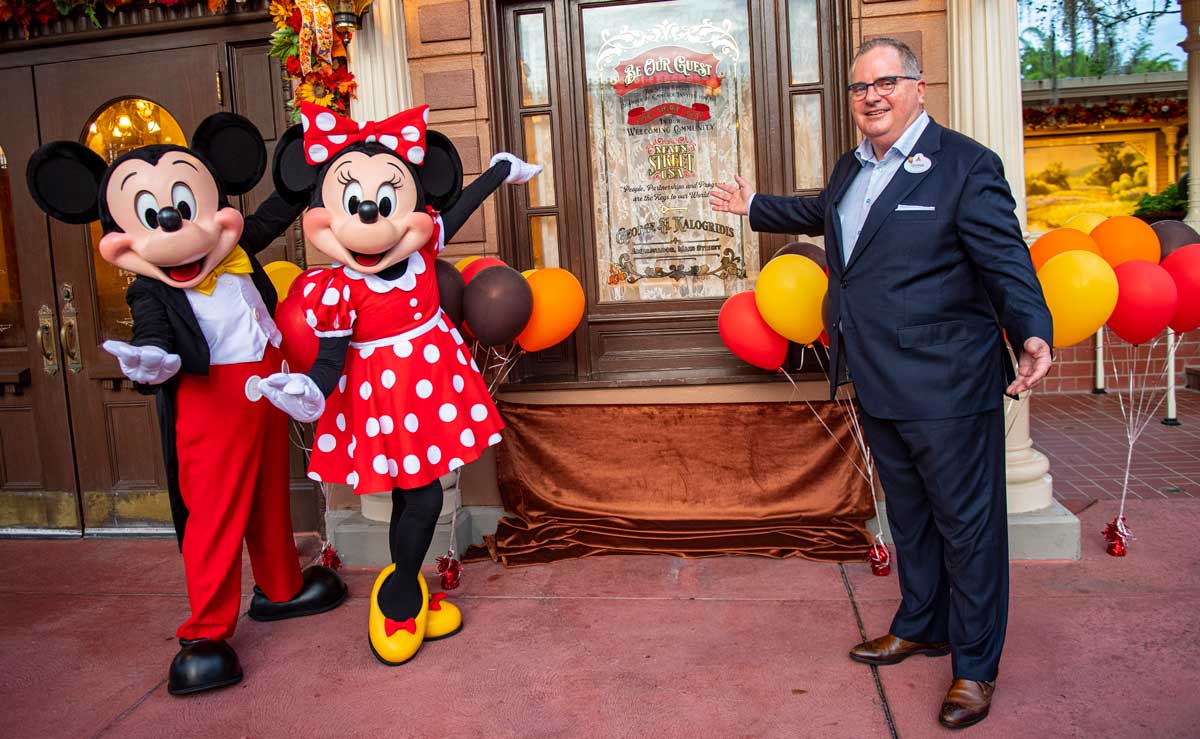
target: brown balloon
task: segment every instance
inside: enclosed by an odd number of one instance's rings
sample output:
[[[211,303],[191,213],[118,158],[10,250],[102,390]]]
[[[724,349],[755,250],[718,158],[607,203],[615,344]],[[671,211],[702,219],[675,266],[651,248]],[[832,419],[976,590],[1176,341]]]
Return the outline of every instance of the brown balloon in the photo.
[[[784,246],[775,256],[786,254],[796,254],[810,259],[816,263],[823,271],[828,271],[828,266],[825,251],[820,247],[808,242],[793,242]]]
[[[463,296],[463,316],[473,335],[485,346],[498,346],[510,343],[524,330],[531,316],[533,307],[533,296],[527,280],[517,271],[507,266],[493,266],[479,272],[466,286]]]
[[[442,309],[456,326],[461,326],[463,317],[463,302],[465,283],[461,273],[454,265],[439,258],[436,262],[436,275],[441,305]]]
[[[1163,220],[1151,224],[1152,229],[1157,233],[1160,243],[1161,259],[1164,259],[1177,249],[1192,244],[1200,243],[1200,233],[1182,221],[1172,220]]]

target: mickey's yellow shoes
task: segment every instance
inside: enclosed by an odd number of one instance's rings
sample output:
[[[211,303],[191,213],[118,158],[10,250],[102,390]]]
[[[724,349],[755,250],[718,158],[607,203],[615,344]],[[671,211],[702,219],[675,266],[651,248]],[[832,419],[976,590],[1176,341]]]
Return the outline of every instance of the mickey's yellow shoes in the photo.
[[[429,604],[425,640],[430,641],[448,638],[458,633],[462,629],[463,621],[461,612],[459,608],[445,599],[445,593],[437,593],[428,598]],[[428,594],[428,588],[423,576],[420,572],[418,576],[421,582],[422,591]]]
[[[401,665],[413,658],[426,638],[427,626],[430,614],[428,589],[423,578],[418,575],[421,592],[421,610],[415,617],[400,621],[394,621],[383,614],[378,602],[379,592],[383,584],[396,568],[394,563],[383,569],[377,578],[371,593],[369,621],[369,642],[373,653],[381,663],[391,666]]]

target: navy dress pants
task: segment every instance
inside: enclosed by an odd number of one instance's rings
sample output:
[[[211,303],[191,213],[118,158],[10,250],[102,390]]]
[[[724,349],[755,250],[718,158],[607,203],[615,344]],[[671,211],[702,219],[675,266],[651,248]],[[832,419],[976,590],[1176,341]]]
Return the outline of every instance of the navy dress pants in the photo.
[[[1009,571],[1004,453],[1004,417],[999,408],[982,414],[935,420],[887,420],[862,413],[862,422],[885,494],[888,521],[896,547],[902,600],[890,630],[897,637],[916,642],[951,642],[954,678],[991,681],[996,678],[1007,625]]]

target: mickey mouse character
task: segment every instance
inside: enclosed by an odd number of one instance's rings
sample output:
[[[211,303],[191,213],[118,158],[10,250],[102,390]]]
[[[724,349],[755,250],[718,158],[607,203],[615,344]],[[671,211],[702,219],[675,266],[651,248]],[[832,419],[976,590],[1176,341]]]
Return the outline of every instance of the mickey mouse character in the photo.
[[[439,593],[431,598],[419,568],[431,542],[444,497],[439,477],[476,459],[489,446],[500,442],[503,424],[460,333],[440,307],[435,265],[438,254],[466,220],[502,182],[525,183],[542,170],[508,153],[496,154],[486,172],[464,190],[460,157],[447,137],[426,129],[428,105],[402,112],[381,122],[356,123],[312,104],[301,104],[301,124],[284,135],[275,168],[276,189],[283,195],[310,203],[302,224],[309,243],[336,262],[334,268],[307,272],[292,290],[302,290],[307,321],[319,338],[319,354],[308,374],[276,373],[259,383],[263,394],[299,421],[319,420],[308,476],[315,480],[350,484],[358,494],[392,491],[393,509],[389,538],[393,563],[380,573],[372,591],[368,633],[371,650],[384,665],[399,665],[413,658],[422,642],[449,637],[461,630],[462,613]]]
[[[226,199],[247,192],[261,179],[267,160],[263,138],[248,119],[220,112],[201,121],[190,146],[151,145],[128,152],[108,166],[96,153],[73,141],[54,142],[37,149],[28,164],[27,179],[33,199],[49,216],[74,225],[100,220],[104,234],[97,247],[107,262],[138,275],[125,293],[133,318],[133,342],[105,341],[104,348],[118,358],[123,373],[145,394],[156,393],[172,512],[184,562],[191,616],[176,630],[181,646],[169,669],[168,691],[176,696],[236,684],[243,675],[237,655],[226,640],[233,634],[239,612],[242,542],[247,543],[256,584],[248,615],[261,622],[310,615],[333,609],[346,598],[347,587],[331,569],[318,566],[300,571],[290,518],[287,417],[259,398],[257,382],[281,366],[280,336],[272,317],[278,296],[255,256],[294,221],[301,210],[274,194],[246,219]]]

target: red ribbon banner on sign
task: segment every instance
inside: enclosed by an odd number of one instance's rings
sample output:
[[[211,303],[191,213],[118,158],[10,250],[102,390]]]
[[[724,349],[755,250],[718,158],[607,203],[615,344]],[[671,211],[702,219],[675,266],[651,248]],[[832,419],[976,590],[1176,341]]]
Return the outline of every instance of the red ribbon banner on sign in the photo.
[[[710,116],[710,110],[707,105],[700,103],[695,103],[690,106],[685,106],[678,103],[671,102],[658,105],[648,110],[643,107],[632,108],[628,113],[627,121],[629,125],[643,125],[666,115],[673,115],[695,121],[701,121],[708,120]]]

